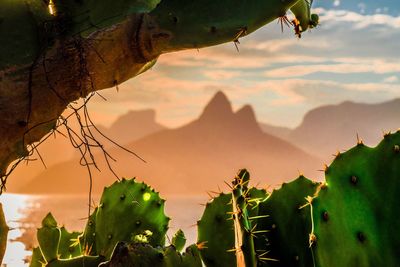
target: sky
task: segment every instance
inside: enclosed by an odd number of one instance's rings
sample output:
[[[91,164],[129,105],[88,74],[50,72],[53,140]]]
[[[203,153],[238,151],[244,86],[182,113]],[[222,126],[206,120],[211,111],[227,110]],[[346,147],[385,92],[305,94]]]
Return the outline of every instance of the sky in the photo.
[[[349,101],[369,103],[376,103],[400,97],[400,0],[367,0],[362,2],[355,0],[315,0],[313,12],[320,15],[320,26],[304,33],[301,39],[296,38],[293,31],[287,27],[282,34],[280,24],[273,22],[250,35],[240,39],[239,53],[233,43],[198,50],[189,50],[163,55],[159,58],[158,62],[151,70],[120,85],[118,93],[114,87],[100,92],[108,101],[99,98],[92,99],[90,106],[93,116],[98,123],[109,126],[116,118],[129,110],[152,108],[157,111],[157,121],[169,127],[178,127],[196,118],[214,93],[221,90],[227,94],[236,110],[245,104],[251,104],[254,108],[259,121],[279,126],[294,127],[300,124],[306,112],[318,106]]]

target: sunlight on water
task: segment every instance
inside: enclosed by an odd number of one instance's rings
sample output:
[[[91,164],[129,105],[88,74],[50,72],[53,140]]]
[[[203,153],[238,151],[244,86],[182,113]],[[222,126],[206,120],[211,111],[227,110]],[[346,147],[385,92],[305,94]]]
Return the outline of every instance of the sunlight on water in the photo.
[[[29,196],[12,194],[4,194],[0,196],[0,202],[2,203],[5,215],[6,221],[8,225],[11,229],[8,235],[8,239],[6,253],[3,262],[4,266],[20,267],[29,265],[23,260],[27,257],[31,255],[31,252],[26,250],[24,243],[15,240],[21,237],[25,228],[30,226],[22,222],[25,215],[23,211],[32,208],[40,208],[35,204],[34,198]]]

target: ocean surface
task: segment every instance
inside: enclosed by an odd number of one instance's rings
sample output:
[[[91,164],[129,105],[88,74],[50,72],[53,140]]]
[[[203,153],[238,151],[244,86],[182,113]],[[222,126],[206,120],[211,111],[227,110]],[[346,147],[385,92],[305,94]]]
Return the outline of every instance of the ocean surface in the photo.
[[[2,203],[7,223],[12,229],[9,233],[6,253],[2,266],[19,267],[30,266],[26,259],[31,255],[32,246],[37,245],[36,236],[36,229],[40,227],[41,221],[48,212],[52,212],[59,225],[63,225],[70,231],[82,231],[86,223],[86,219],[88,214],[88,196],[62,195],[31,195],[3,194],[0,198],[0,202]],[[162,196],[166,201],[166,214],[172,218],[168,235],[170,237],[179,229],[184,230],[187,240],[187,244],[193,244],[196,240],[196,223],[200,218],[204,208],[201,204],[207,202],[208,196],[180,196]],[[94,196],[94,204],[98,203],[99,196]]]

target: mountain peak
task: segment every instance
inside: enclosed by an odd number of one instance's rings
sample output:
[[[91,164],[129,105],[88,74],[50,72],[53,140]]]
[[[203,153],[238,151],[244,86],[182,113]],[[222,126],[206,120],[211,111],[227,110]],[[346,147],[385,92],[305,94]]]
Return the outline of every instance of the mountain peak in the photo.
[[[254,110],[249,104],[245,105],[241,108],[235,113],[236,120],[244,125],[246,125],[246,127],[249,127],[261,129],[258,124]]]
[[[231,117],[233,114],[232,107],[230,102],[227,97],[222,91],[218,91],[208,103],[204,109],[202,114],[200,117],[201,120],[208,119],[217,120],[215,119],[226,118],[227,116]]]

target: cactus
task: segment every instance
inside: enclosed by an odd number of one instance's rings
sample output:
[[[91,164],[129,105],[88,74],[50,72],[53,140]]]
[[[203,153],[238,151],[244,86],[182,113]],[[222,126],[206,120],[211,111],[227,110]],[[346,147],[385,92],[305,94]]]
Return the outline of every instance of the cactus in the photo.
[[[228,251],[234,248],[235,241],[234,232],[234,227],[231,212],[232,214],[232,199],[231,194],[221,193],[209,203],[207,203],[203,214],[201,218],[197,223],[198,231],[198,244],[201,246],[200,251],[202,259],[207,266],[235,266],[236,264],[235,254]]]
[[[290,9],[295,16],[296,18],[294,22],[296,27],[297,23],[299,27],[297,34],[301,37],[301,33],[305,31],[309,28],[313,28],[317,26],[319,22],[319,16],[316,14],[311,14],[311,4],[312,0],[299,0],[296,4],[291,7]]]
[[[82,254],[82,250],[79,243],[79,236],[82,234],[79,232],[69,232],[64,226],[60,228],[61,233],[61,237],[59,242],[58,257],[62,259],[67,259],[79,256]]]
[[[314,211],[313,215],[314,229],[313,248],[317,267],[344,266],[361,266],[365,267],[380,266],[386,266],[390,267],[399,266],[400,258],[399,254],[400,240],[397,236],[400,226],[400,219],[396,212],[400,204],[399,194],[400,190],[400,131],[393,134],[387,134],[379,145],[374,148],[368,147],[359,142],[357,146],[342,154],[338,154],[334,161],[326,170],[326,183],[312,203]]]
[[[251,3],[245,1],[239,2],[202,0],[204,1],[156,0],[119,0],[115,1],[103,0],[99,1],[89,0],[76,1],[58,0],[45,1],[37,0],[30,0],[26,2],[17,2],[10,0],[3,0],[0,6],[0,30],[5,41],[0,50],[1,68],[8,65],[27,64],[35,61],[46,49],[50,49],[57,40],[80,37],[89,39],[91,34],[128,23],[133,24],[129,27],[137,27],[142,36],[147,35],[151,40],[150,46],[157,47],[157,43],[164,43],[161,50],[157,51],[158,55],[164,52],[192,48],[198,48],[233,41],[250,33],[283,15],[290,9],[301,22],[304,31],[308,28],[310,17],[310,5],[307,0],[289,0],[285,1],[273,0],[259,0]],[[149,45],[139,41],[132,46],[138,47]],[[9,28],[18,28],[17,32],[8,31]]]
[[[266,24],[286,14],[287,10],[300,1],[296,0],[279,1],[281,0],[245,1],[215,1],[211,0],[195,1],[163,0],[156,8],[149,13],[150,15],[165,33],[169,39],[162,50],[165,52],[193,48],[199,48],[232,41],[238,42],[239,38],[244,36],[252,32]],[[310,12],[307,10],[302,10],[302,12]]]
[[[46,262],[41,251],[39,247],[34,247],[36,248],[33,248],[31,260],[29,267],[41,267],[45,266]]]
[[[96,220],[96,216],[98,208],[99,207],[96,207],[92,214],[89,216],[84,232],[79,237],[79,239],[80,245],[85,255],[93,255],[91,256],[97,255],[96,244],[96,225],[95,227]]]
[[[177,251],[181,252],[184,247],[186,243],[186,238],[184,233],[180,228],[175,234],[172,239],[171,245],[172,244],[174,246]]]
[[[147,230],[153,234],[149,238],[149,243],[153,246],[163,246],[165,242],[165,235],[168,229],[169,218],[164,215],[164,200],[160,198],[158,193],[144,183],[136,183],[134,179],[128,180],[123,179],[119,182],[116,182],[112,185],[104,189],[95,217],[95,237],[97,254],[109,258],[116,244],[120,241],[131,241],[134,236],[142,233]]]
[[[313,196],[317,189],[318,183],[313,182],[302,176],[289,183],[282,184],[281,188],[273,191],[267,200],[259,204],[259,215],[269,216],[258,220],[257,229],[266,229],[270,230],[255,240],[257,250],[268,252],[265,256],[267,258],[263,261],[266,266],[278,266],[305,267],[313,266],[312,252],[308,245],[309,238],[308,236],[312,225],[310,213],[310,206],[308,203],[309,196]]]
[[[136,183],[134,179],[128,180],[123,179],[104,189],[99,205],[89,218],[84,233],[69,232],[63,227],[58,227],[55,219],[50,213],[43,219],[42,228],[37,230],[40,250],[35,249],[30,266],[44,266],[48,267],[69,266],[96,266],[110,258],[116,244],[121,241],[132,242],[139,240],[147,242],[155,247],[163,246],[168,225],[170,219],[164,215],[164,202],[155,191],[143,183]],[[184,245],[184,233],[179,231],[174,240],[175,244],[181,250]]]
[[[232,184],[233,187],[232,192],[232,198],[233,214],[235,238],[235,247],[237,266],[240,267],[240,266],[255,267],[257,266],[257,254],[256,254],[253,236],[253,226],[250,220],[248,211],[249,201],[247,194],[248,190],[248,185],[250,180],[250,176],[246,169],[240,171],[233,181]]]
[[[119,242],[116,246],[110,261],[100,264],[99,267],[132,267],[136,266],[147,267],[201,267],[202,263],[200,257],[199,252],[196,245],[192,245],[187,248],[185,252],[181,254],[174,249],[173,245],[165,248],[153,248],[150,244],[144,243],[133,243]]]
[[[37,237],[42,255],[46,262],[50,262],[58,258],[58,253],[61,236],[61,231],[57,224],[56,220],[51,213],[48,213],[42,221],[42,226],[37,232]]]
[[[197,222],[198,230],[198,242],[202,259],[206,266],[234,266],[238,264],[235,254],[237,250],[235,246],[235,228],[234,219],[240,219],[236,216],[238,209],[235,213],[232,203],[234,197],[232,193],[226,194],[220,193],[217,197],[213,198],[211,202],[207,203],[206,207],[201,219]],[[258,203],[267,198],[266,190],[254,188],[247,189],[248,179],[240,193],[238,189],[235,192],[239,199],[242,199],[241,193],[243,193],[243,198],[247,204],[245,209],[242,205],[241,208],[245,210],[246,215],[246,219],[251,225],[250,221],[256,220],[261,219],[258,215]],[[239,177],[249,179],[249,173],[245,170],[240,170],[234,181],[236,187],[238,187]],[[255,253],[255,250],[251,249],[252,253]],[[258,223],[255,221],[254,226]],[[246,253],[250,250],[247,248]]]
[[[64,227],[59,227],[55,219],[51,213],[48,213],[42,221],[42,227],[37,232],[37,237],[39,244],[39,248],[34,248],[30,265],[30,267],[67,267],[78,266],[97,267],[100,263],[105,261],[105,258],[101,256],[88,256],[83,254],[79,245],[79,237],[82,233],[76,232],[69,233]]]
[[[249,188],[250,174],[243,168],[233,180],[230,194],[221,193],[206,205],[202,218],[198,222],[198,243],[187,248],[185,252],[180,253],[186,241],[183,231],[178,230],[169,247],[163,247],[168,220],[163,211],[164,201],[147,185],[130,180],[122,180],[105,189],[99,206],[91,216],[83,234],[76,232],[70,233],[64,228],[59,228],[51,213],[46,216],[38,233],[40,249],[34,249],[31,267],[93,266],[112,267],[146,266],[157,267],[202,267],[202,260],[207,267],[255,266],[278,267],[282,266],[301,267],[361,266],[365,267],[380,266],[396,267],[400,261],[398,250],[400,243],[395,237],[400,225],[400,220],[394,211],[400,204],[397,193],[400,189],[400,130],[394,134],[387,134],[377,147],[370,148],[359,142],[357,146],[342,154],[338,154],[332,164],[325,169],[326,183],[313,182],[302,176],[274,191],[269,197],[264,189]],[[89,245],[95,249],[87,253]],[[105,238],[109,234],[113,238]]]

